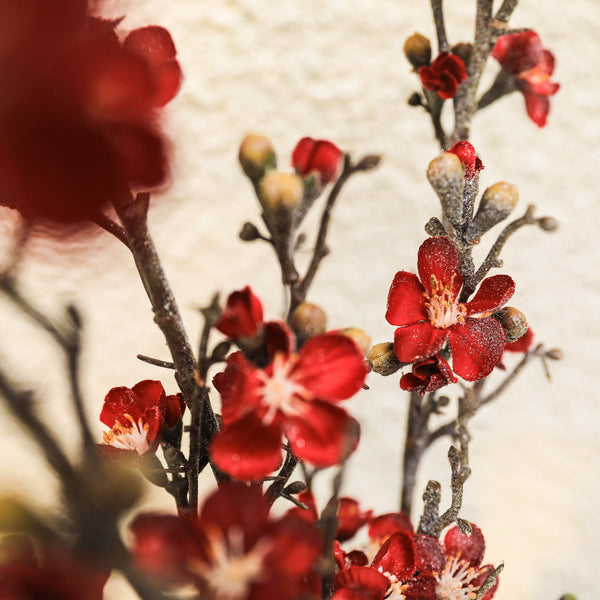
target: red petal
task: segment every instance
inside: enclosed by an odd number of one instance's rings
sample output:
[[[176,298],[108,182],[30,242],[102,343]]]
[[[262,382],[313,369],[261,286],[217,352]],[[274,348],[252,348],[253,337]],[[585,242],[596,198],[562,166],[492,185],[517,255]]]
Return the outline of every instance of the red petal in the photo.
[[[542,43],[538,34],[533,31],[504,35],[499,37],[493,50],[492,55],[501,65],[504,70],[511,74],[515,74],[532,68],[540,61],[542,49]]]
[[[266,323],[264,327],[265,331],[265,338],[268,355],[272,358],[278,353],[282,353],[288,356],[293,352],[295,345],[295,339],[293,334],[285,323],[277,321],[271,321]]]
[[[210,447],[211,458],[218,468],[240,480],[257,481],[272,473],[281,463],[282,459],[281,436],[281,429],[277,426],[265,426],[253,412],[225,427],[214,437]]]
[[[328,333],[312,337],[302,348],[293,371],[294,379],[313,394],[318,399],[334,401],[346,399],[357,393],[363,386],[368,369],[363,356],[352,339],[347,336],[337,333]]]
[[[337,600],[341,599],[348,600],[367,598],[375,600],[384,598],[385,594],[390,586],[390,582],[388,578],[372,567],[351,566],[350,568],[341,571],[336,575],[334,583],[334,589],[338,590],[334,597]],[[340,593],[344,590],[348,591],[344,594]]]
[[[371,516],[372,511],[361,511],[359,503],[354,498],[342,497],[339,502],[338,515],[338,526],[335,538],[340,541],[345,541],[353,537],[360,528],[367,523]]]
[[[166,396],[165,424],[169,428],[173,428],[180,420],[185,410],[186,406],[185,401],[181,393]]]
[[[395,575],[398,579],[403,580],[412,576],[416,568],[416,549],[412,536],[406,532],[397,532],[392,535],[382,546],[373,560],[372,566],[383,571]]]
[[[358,423],[342,409],[326,402],[317,401],[305,402],[306,409],[300,416],[289,418],[284,425],[284,431],[293,452],[297,457],[319,467],[325,467],[341,463],[348,454],[354,450],[358,442]]]
[[[480,565],[483,559],[485,548],[485,543],[483,535],[480,528],[476,524],[471,524],[472,532],[470,536],[464,534],[455,526],[448,530],[444,538],[445,553],[448,558],[450,556],[459,558],[468,562],[469,566],[476,567]]]
[[[404,271],[396,273],[388,294],[386,319],[390,324],[398,326],[408,325],[427,318],[427,313],[425,305],[425,289],[415,274]]]
[[[370,521],[368,532],[370,538],[380,544],[387,540],[394,533],[400,531],[404,531],[414,535],[414,529],[409,517],[403,513],[399,512],[397,513],[389,513],[377,516]]]
[[[505,337],[505,333],[501,325],[496,319],[489,317],[479,319],[467,318],[465,324],[452,326],[448,331],[453,362],[453,369],[456,374],[468,381],[478,380],[489,374],[500,360],[503,352]]]
[[[292,153],[292,166],[301,174],[307,174],[309,166],[309,161],[317,141],[310,137],[303,137],[297,144]]]
[[[258,297],[254,294],[248,285],[242,290],[235,291],[228,296],[223,312],[215,327],[222,333],[231,338],[235,338],[254,335],[262,325],[263,321],[263,310],[262,305]]]
[[[515,289],[515,282],[509,275],[495,275],[494,276],[484,279],[474,297],[466,305],[468,315],[474,315],[489,312],[496,310],[502,306],[513,296]]]
[[[155,79],[156,89],[154,97],[154,105],[158,108],[163,107],[175,97],[180,90],[183,79],[183,73],[181,67],[177,61],[173,60],[163,65],[156,70],[154,75]]]
[[[132,391],[137,395],[140,407],[146,408],[159,407],[164,411],[166,407],[166,401],[164,388],[159,381],[151,380],[144,380],[133,386]]]
[[[123,47],[141,56],[154,66],[159,66],[175,58],[177,52],[170,33],[163,27],[154,25],[136,29],[128,34],[123,43]]]
[[[538,127],[545,127],[550,108],[550,102],[547,96],[542,96],[526,89],[523,90],[523,94],[526,106],[526,110],[529,117]]]
[[[402,362],[409,363],[434,354],[440,350],[444,344],[448,336],[449,329],[440,329],[433,327],[428,321],[416,323],[395,329],[394,350],[398,359]]]
[[[406,582],[406,587],[402,588],[402,594],[405,600],[437,600],[436,589],[437,582],[431,573],[419,573]]]
[[[527,352],[533,343],[534,333],[530,326],[525,334],[515,341],[514,342],[505,344],[504,349],[505,351],[521,353]]]
[[[446,562],[442,548],[438,539],[430,536],[420,534],[415,536],[414,540],[417,551],[417,570],[424,571],[441,573],[444,568]]]
[[[128,414],[136,421],[142,417],[142,409],[138,403],[138,398],[132,390],[126,387],[117,387],[111,389],[106,395],[100,415],[100,421],[110,428],[114,426],[117,421],[124,424],[129,424],[128,420],[124,418],[124,414]]]
[[[431,237],[424,241],[421,245],[418,252],[418,271],[421,282],[429,294],[432,292],[432,276],[434,276],[441,285],[448,286],[452,285],[453,299],[457,296],[462,286],[462,277],[459,271],[459,259],[457,251],[451,242],[446,237],[440,236],[438,237]]]

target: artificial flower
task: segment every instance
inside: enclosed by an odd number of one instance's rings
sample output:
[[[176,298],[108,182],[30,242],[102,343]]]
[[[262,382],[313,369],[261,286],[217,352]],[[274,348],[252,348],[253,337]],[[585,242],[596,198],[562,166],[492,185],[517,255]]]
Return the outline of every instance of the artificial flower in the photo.
[[[318,140],[308,137],[304,137],[297,144],[292,154],[292,165],[302,177],[307,177],[313,173],[317,174],[321,186],[336,180],[340,174],[343,158],[343,153],[336,145],[329,141],[325,140]]]
[[[519,33],[507,34],[499,37],[491,54],[500,64],[504,72],[511,77],[515,88],[523,94],[526,106],[527,114],[536,125],[543,127],[546,123],[550,107],[549,97],[557,93],[560,87],[558,83],[551,81],[555,66],[555,59],[553,53],[543,47],[539,35],[533,30]]]
[[[465,179],[468,181],[472,180],[475,175],[485,168],[481,160],[477,155],[473,145],[467,141],[458,141],[447,151],[456,155],[460,160],[465,172]]]
[[[320,539],[315,527],[294,516],[285,516],[279,519],[269,517],[269,505],[258,488],[237,484],[229,484],[218,489],[206,499],[198,517],[191,515],[184,517],[156,514],[141,514],[131,525],[134,537],[133,555],[139,567],[169,583],[191,583],[197,588],[201,596],[218,600],[291,600],[301,597],[321,549]]]
[[[400,362],[411,363],[435,355],[448,341],[452,354],[453,372],[468,381],[478,380],[488,375],[500,360],[504,347],[505,333],[500,323],[489,315],[505,304],[514,293],[515,285],[511,277],[504,275],[495,275],[484,280],[472,300],[464,303],[457,301],[463,281],[459,268],[459,258],[456,249],[446,237],[430,237],[422,244],[418,252],[418,275],[403,271],[396,273],[389,292],[386,319],[393,325],[398,326],[395,333],[394,350]]]
[[[140,456],[153,453],[160,443],[167,411],[167,400],[163,386],[159,381],[144,380],[135,385],[132,389],[125,387],[116,387],[111,389],[106,396],[100,415],[100,421],[109,427],[110,431],[104,433],[104,451],[135,453]],[[169,421],[174,425],[181,416],[183,409],[180,400],[170,402]]]
[[[467,79],[467,74],[464,61],[457,55],[446,52],[441,52],[429,66],[421,66],[418,71],[419,76],[423,87],[431,91],[437,92],[442,99],[449,99],[455,97],[459,85]]]
[[[445,359],[438,354],[417,361],[413,364],[411,373],[407,373],[402,376],[400,380],[400,387],[404,390],[418,393],[422,397],[427,392],[437,391],[449,383],[456,383],[457,379],[453,375],[452,370]]]
[[[223,311],[215,326],[217,330],[232,339],[253,336],[261,329],[263,321],[263,309],[259,298],[254,294],[249,286],[247,286],[241,290],[232,292],[228,297]]]
[[[356,344],[349,337],[336,333],[327,333],[313,337],[296,353],[292,351],[294,340],[292,333],[283,324],[271,323],[266,326],[270,361],[263,369],[255,367],[239,351],[229,357],[225,371],[216,375],[213,382],[221,396],[222,404],[223,428],[215,437],[211,445],[211,456],[217,466],[238,479],[255,480],[262,478],[277,468],[282,461],[282,434],[286,436],[292,452],[299,458],[319,467],[329,466],[340,463],[357,443],[357,423],[337,403],[352,396],[361,389],[368,369]]]

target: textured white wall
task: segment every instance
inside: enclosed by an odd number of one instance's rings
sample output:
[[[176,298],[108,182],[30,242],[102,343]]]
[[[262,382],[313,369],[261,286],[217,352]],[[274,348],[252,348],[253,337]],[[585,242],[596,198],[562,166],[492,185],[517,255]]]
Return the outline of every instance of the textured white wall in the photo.
[[[384,161],[378,172],[351,180],[337,208],[331,234],[332,254],[324,263],[310,298],[328,310],[331,328],[353,325],[366,329],[376,341],[390,340],[393,329],[383,320],[388,287],[397,269],[413,269],[425,222],[439,210],[423,172],[437,150],[426,115],[404,102],[418,84],[402,54],[403,40],[415,30],[434,38],[428,1],[309,0],[279,3],[266,0],[177,0],[121,0],[111,4],[112,15],[128,14],[123,24],[127,29],[153,22],[171,29],[187,81],[168,111],[166,124],[173,142],[174,182],[152,207],[151,226],[193,339],[200,327],[196,309],[217,290],[228,291],[249,283],[264,300],[269,318],[280,316],[277,269],[266,244],[245,245],[235,237],[243,220],[257,220],[257,203],[237,164],[237,144],[249,129],[269,134],[284,166],[296,140],[305,135],[330,138],[354,154],[383,153]],[[597,79],[591,71],[599,51],[600,5],[596,0],[522,0],[511,24],[536,28],[558,59],[555,78],[563,87],[553,99],[548,126],[541,131],[526,118],[522,99],[517,93],[476,116],[472,139],[485,164],[482,187],[504,179],[519,186],[522,211],[529,202],[561,221],[561,229],[551,236],[533,228],[518,232],[504,253],[505,269],[517,282],[516,304],[526,312],[539,340],[564,349],[565,360],[551,365],[553,380],[548,383],[538,363],[494,406],[487,407],[472,421],[471,478],[467,484],[463,516],[479,524],[487,537],[487,560],[507,563],[497,598],[551,600],[570,590],[582,599],[595,597],[598,560],[600,433],[596,352],[600,341],[597,162],[600,114]],[[52,250],[38,239],[23,266],[22,284],[48,311],[57,311],[66,300],[76,301],[86,317],[84,381],[89,413],[95,424],[103,396],[110,387],[161,376],[169,392],[176,390],[169,376],[134,359],[137,352],[168,358],[162,338],[152,323],[148,304],[126,251],[106,236],[83,249]],[[345,490],[379,511],[395,509],[399,484],[398,467],[407,401],[394,378],[370,377],[370,388],[348,404],[363,425],[363,441],[351,464]],[[0,364],[10,368],[19,380],[40,388],[40,406],[69,447],[76,447],[73,424],[68,414],[61,359],[44,338],[2,301],[0,317]],[[50,504],[56,489],[32,446],[6,417],[1,417],[2,488],[35,497],[42,507]],[[471,37],[475,1],[447,1],[447,26],[452,43]],[[425,462],[419,487],[430,477],[447,483],[446,441],[434,447]],[[168,500],[151,493],[147,504],[169,506]],[[126,597],[117,583],[111,597]]]

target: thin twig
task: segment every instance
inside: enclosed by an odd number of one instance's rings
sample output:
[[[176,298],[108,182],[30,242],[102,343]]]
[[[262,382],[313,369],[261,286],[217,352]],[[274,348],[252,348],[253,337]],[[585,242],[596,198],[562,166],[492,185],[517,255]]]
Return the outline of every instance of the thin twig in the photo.
[[[449,51],[450,47],[447,39],[444,21],[444,18],[442,6],[442,0],[431,0],[431,4],[436,30],[439,52]]]
[[[175,369],[174,363],[169,361],[165,361],[151,357],[141,354],[137,354],[137,358],[142,361],[152,365],[167,369]]]
[[[92,220],[92,221],[115,237],[126,246],[129,247],[129,241],[125,229],[118,224],[103,213],[98,213]]]

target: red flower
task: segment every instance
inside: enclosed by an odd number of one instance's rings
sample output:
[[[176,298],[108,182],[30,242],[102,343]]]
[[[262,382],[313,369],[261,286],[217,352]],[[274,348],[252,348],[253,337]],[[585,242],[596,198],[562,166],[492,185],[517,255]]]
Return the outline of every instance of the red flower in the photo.
[[[292,352],[293,336],[282,324],[270,323],[270,329],[277,332],[267,344],[271,349],[272,361],[263,369],[256,368],[239,352],[230,356],[226,370],[216,375],[213,381],[221,396],[224,428],[215,436],[211,446],[211,456],[218,467],[239,479],[256,480],[265,476],[278,467],[282,459],[282,433],[286,436],[293,452],[298,458],[322,467],[339,463],[353,447],[347,438],[358,425],[336,402],[351,397],[362,387],[367,371],[362,355],[353,341],[344,335],[333,333],[322,334],[310,339],[297,354]]]
[[[471,143],[467,141],[458,141],[447,151],[454,154],[455,154],[460,160],[465,172],[465,179],[469,181],[480,171],[483,170],[484,166],[480,158],[476,155],[476,151]]]
[[[529,327],[525,334],[513,342],[504,344],[504,352],[500,361],[496,367],[504,371],[507,367],[504,364],[504,353],[508,352],[517,353],[527,353],[533,344],[534,334],[532,329]]]
[[[545,126],[550,107],[549,97],[555,94],[560,88],[559,84],[550,80],[555,66],[555,59],[553,53],[543,47],[539,35],[533,31],[501,35],[492,51],[492,56],[499,62],[505,72],[513,78],[513,82],[516,87],[524,96],[528,116],[540,127]]]
[[[419,68],[418,73],[422,84],[426,89],[437,92],[442,99],[449,99],[455,97],[459,85],[468,78],[464,62],[459,56],[446,52],[441,52],[434,60],[430,66],[423,66]]]
[[[235,291],[229,295],[224,310],[215,326],[220,332],[233,339],[252,336],[256,334],[262,326],[263,320],[263,310],[261,302],[258,297],[254,295],[250,287],[246,286],[243,290]]]
[[[320,538],[313,526],[291,515],[275,520],[268,517],[269,507],[258,488],[241,485],[229,485],[220,488],[207,498],[198,517],[191,515],[187,518],[154,514],[139,515],[132,524],[134,539],[133,554],[139,566],[156,576],[171,582],[193,583],[202,597],[232,600],[269,600],[273,598],[291,600],[300,596],[305,586],[304,578],[311,575],[313,566],[320,552]]]
[[[137,384],[131,389],[124,387],[117,387],[110,390],[104,399],[104,403],[99,419],[112,430],[104,433],[104,445],[121,452],[136,453],[141,456],[155,451],[161,439],[167,407],[167,401],[162,384],[157,381],[146,380]],[[169,419],[172,421],[177,410],[171,407]],[[178,402],[180,410],[182,405]]]
[[[122,46],[114,30],[118,22],[90,17],[87,13],[87,3],[79,0],[62,0],[52,4],[51,14],[43,0],[28,0],[20,3],[1,2],[0,10],[1,21],[14,24],[9,35],[5,36],[0,47],[0,83],[4,92],[0,111],[0,203],[18,209],[26,219],[40,219],[57,223],[77,223],[94,217],[108,201],[131,187],[148,189],[163,183],[167,175],[166,154],[163,139],[156,125],[156,109],[175,93],[174,77],[165,75],[165,70],[175,71],[178,67],[169,33],[159,27],[133,31]],[[169,40],[172,52],[160,52],[165,64],[160,66],[149,57],[155,56],[148,50],[154,46],[166,47]],[[139,40],[144,37],[145,52],[141,52]]]
[[[403,390],[415,392],[422,396],[427,392],[437,391],[449,383],[456,383],[457,379],[453,375],[452,371],[446,360],[442,358],[438,353],[433,356],[425,358],[418,361],[413,364],[412,372],[402,375],[400,382],[400,386]]]
[[[465,303],[456,302],[462,285],[458,253],[450,241],[444,237],[433,237],[426,240],[418,250],[418,275],[404,271],[397,272],[389,291],[386,318],[391,324],[399,326],[395,333],[394,350],[399,360],[407,364],[436,354],[448,340],[452,354],[454,372],[467,381],[478,380],[488,375],[501,358],[505,337],[504,329],[497,320],[486,315],[502,306],[513,295],[515,286],[513,279],[506,275],[495,275],[484,280],[472,300]]]
[[[297,144],[292,154],[292,165],[302,177],[308,177],[312,172],[318,175],[321,187],[337,179],[339,175],[343,159],[343,154],[341,150],[331,142],[326,140],[315,140],[309,137],[304,137]]]

